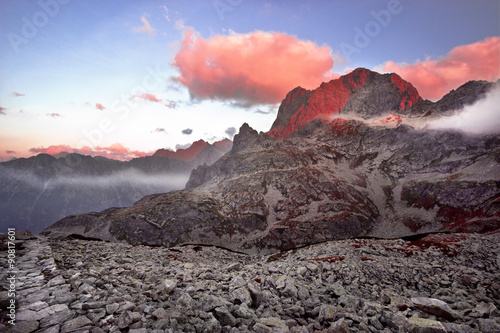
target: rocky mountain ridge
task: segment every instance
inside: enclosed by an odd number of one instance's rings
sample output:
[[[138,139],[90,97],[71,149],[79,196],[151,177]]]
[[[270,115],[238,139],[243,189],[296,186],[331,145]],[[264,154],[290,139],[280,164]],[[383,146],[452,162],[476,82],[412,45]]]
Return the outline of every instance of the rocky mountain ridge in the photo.
[[[212,163],[231,149],[232,141],[227,140],[212,144],[201,141],[186,149],[180,149],[175,152],[159,150],[152,156],[143,157],[124,162],[98,156],[94,157],[71,153],[58,158],[45,154],[0,163],[0,226],[5,230],[9,227],[16,227],[19,231],[28,228],[36,233],[64,216],[91,211],[98,211],[113,206],[128,206],[146,195],[183,188],[192,169],[200,165]]]
[[[486,232],[500,228],[500,136],[495,134],[470,136],[462,132],[420,129],[406,124],[407,117],[438,117],[437,110],[452,110],[457,104],[478,100],[493,83],[470,83],[436,102],[423,101],[411,84],[394,75],[383,75],[364,69],[358,69],[349,74],[324,84],[312,92],[297,87],[287,95],[279,110],[276,122],[268,133],[258,133],[245,124],[235,137],[232,150],[210,166],[201,166],[193,171],[185,190],[147,196],[128,208],[111,208],[99,213],[66,217],[42,232],[53,237],[74,233],[110,241],[153,245],[174,246],[191,243],[221,246],[242,252],[267,254],[331,240],[358,237],[393,238],[425,233],[459,231]]]
[[[397,112],[408,108],[422,100],[417,91],[409,82],[405,81],[396,74],[380,74],[361,67],[352,72],[337,79],[320,85],[317,89],[311,91],[298,87],[291,91],[283,101],[278,111],[278,115],[268,134],[278,138],[284,138],[315,119],[319,119],[326,123],[331,121],[332,117],[338,115],[355,115],[367,119],[371,117],[383,115],[389,112]]]

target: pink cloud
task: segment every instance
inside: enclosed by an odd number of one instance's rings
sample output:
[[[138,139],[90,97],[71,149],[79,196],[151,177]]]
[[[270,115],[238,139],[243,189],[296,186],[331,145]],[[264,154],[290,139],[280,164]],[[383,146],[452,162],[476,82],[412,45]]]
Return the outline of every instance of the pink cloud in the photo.
[[[154,29],[144,15],[142,16],[141,17],[141,21],[143,24],[142,26],[133,28],[132,31],[136,33],[145,33],[152,36],[156,34],[156,29]]]
[[[100,110],[104,110],[105,108],[101,103],[97,103],[96,102],[95,107]]]
[[[455,47],[445,56],[436,60],[419,61],[414,64],[398,64],[391,61],[384,64],[383,69],[386,72],[397,72],[401,77],[410,82],[416,87],[422,97],[433,100],[439,99],[445,94],[470,80],[484,80],[493,81],[499,79],[500,63],[500,37],[491,37],[479,42]]]
[[[7,110],[3,107],[0,107],[0,115],[6,115],[5,111],[3,110]]]
[[[132,95],[131,98],[138,98],[149,101],[156,102],[161,102],[162,100],[163,99],[158,99],[155,95],[146,93],[144,93],[140,95]]]
[[[90,156],[100,156],[112,159],[120,160],[124,161],[133,159],[134,158],[148,156],[153,154],[155,152],[146,152],[135,150],[131,150],[125,147],[119,143],[115,143],[108,147],[96,147],[93,149],[87,146],[80,148],[74,148],[68,145],[52,145],[48,147],[43,147],[31,148],[29,151],[36,154],[43,153],[51,155],[56,155],[63,152],[70,153],[77,153]]]
[[[309,89],[316,88],[322,82],[332,78],[330,71],[333,65],[333,60],[330,54],[331,50],[327,45],[320,47],[310,41],[299,40],[295,37],[280,33],[273,33],[258,31],[246,34],[232,34],[228,36],[217,35],[208,39],[201,38],[194,31],[187,29],[179,51],[175,56],[173,64],[181,70],[177,80],[188,88],[192,95],[199,98],[226,99],[236,99],[256,103],[279,103],[289,91],[299,85]]]
[[[25,96],[25,94],[16,92],[14,92],[11,94],[15,97],[18,97]]]
[[[52,118],[62,117],[62,115],[58,113],[47,113],[47,116],[54,117]]]
[[[52,145],[46,148],[42,147],[32,148],[29,151],[32,153],[42,153],[52,155],[56,155],[62,152],[72,153],[77,151],[73,148],[67,145]]]
[[[133,158],[148,156],[153,154],[155,152],[144,152],[135,150],[133,151],[119,143],[115,143],[108,147],[101,147],[99,146],[95,148],[94,154],[98,156],[103,156],[109,158],[121,160],[129,160]]]

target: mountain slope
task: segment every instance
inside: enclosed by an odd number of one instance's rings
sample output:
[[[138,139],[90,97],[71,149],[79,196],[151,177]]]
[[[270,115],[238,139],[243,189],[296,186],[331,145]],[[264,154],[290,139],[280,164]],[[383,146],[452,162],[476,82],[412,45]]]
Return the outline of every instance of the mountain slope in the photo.
[[[333,239],[367,236],[382,237],[399,237],[429,232],[450,231],[469,231],[486,232],[500,228],[500,135],[469,136],[460,132],[417,129],[399,122],[373,122],[370,118],[407,112],[406,108],[423,102],[408,82],[393,83],[395,77],[357,69],[354,74],[329,82],[339,89],[325,90],[326,83],[312,92],[297,87],[284,99],[272,131],[260,134],[245,124],[235,137],[232,150],[210,166],[201,166],[193,171],[185,190],[147,196],[128,208],[109,209],[100,213],[66,217],[43,232],[53,236],[76,233],[113,241],[171,246],[188,243],[198,243],[216,245],[250,253],[269,253]],[[335,118],[339,110],[324,107],[343,104],[341,111],[349,110],[349,115],[363,120]],[[366,96],[380,96],[371,110]],[[338,102],[336,98],[343,95],[349,89],[349,99]],[[322,104],[312,103],[314,94],[321,96]],[[426,115],[426,109],[421,107],[418,116]]]
[[[211,164],[230,149],[232,143],[222,144],[209,144],[203,141],[203,147],[199,149],[198,145],[174,152],[180,157],[190,156],[189,161],[182,158],[163,156],[158,152],[154,155],[123,162],[100,157],[93,157],[76,154],[67,154],[59,159],[47,154],[0,163],[0,226],[4,229],[15,226],[19,230],[27,228],[35,232],[39,231],[63,217],[72,214],[99,211],[112,206],[128,206],[146,195],[183,188],[192,169],[205,163]]]

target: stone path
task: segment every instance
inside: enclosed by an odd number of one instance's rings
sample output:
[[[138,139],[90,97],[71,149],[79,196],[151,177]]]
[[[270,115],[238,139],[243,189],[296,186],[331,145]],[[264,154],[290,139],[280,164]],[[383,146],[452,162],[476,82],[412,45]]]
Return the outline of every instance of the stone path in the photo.
[[[80,333],[123,332],[137,333],[188,332],[500,332],[500,233],[488,235],[459,234],[431,235],[416,241],[359,239],[329,242],[270,256],[249,256],[217,248],[192,245],[168,249],[73,239],[51,240],[42,237],[21,241],[17,245],[16,299],[15,326],[9,325],[9,271],[1,270],[0,313],[0,332]],[[1,251],[0,266],[7,267],[7,251]]]

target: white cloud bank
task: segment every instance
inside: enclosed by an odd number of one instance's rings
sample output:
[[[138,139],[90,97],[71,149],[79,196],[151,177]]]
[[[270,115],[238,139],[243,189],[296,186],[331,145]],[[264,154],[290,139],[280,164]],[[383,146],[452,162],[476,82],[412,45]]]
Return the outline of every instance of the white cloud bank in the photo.
[[[455,115],[447,117],[443,117],[428,124],[428,128],[435,129],[455,129],[474,134],[485,134],[500,133],[500,87],[496,87],[487,94],[485,98],[479,100],[473,104],[465,107]]]

